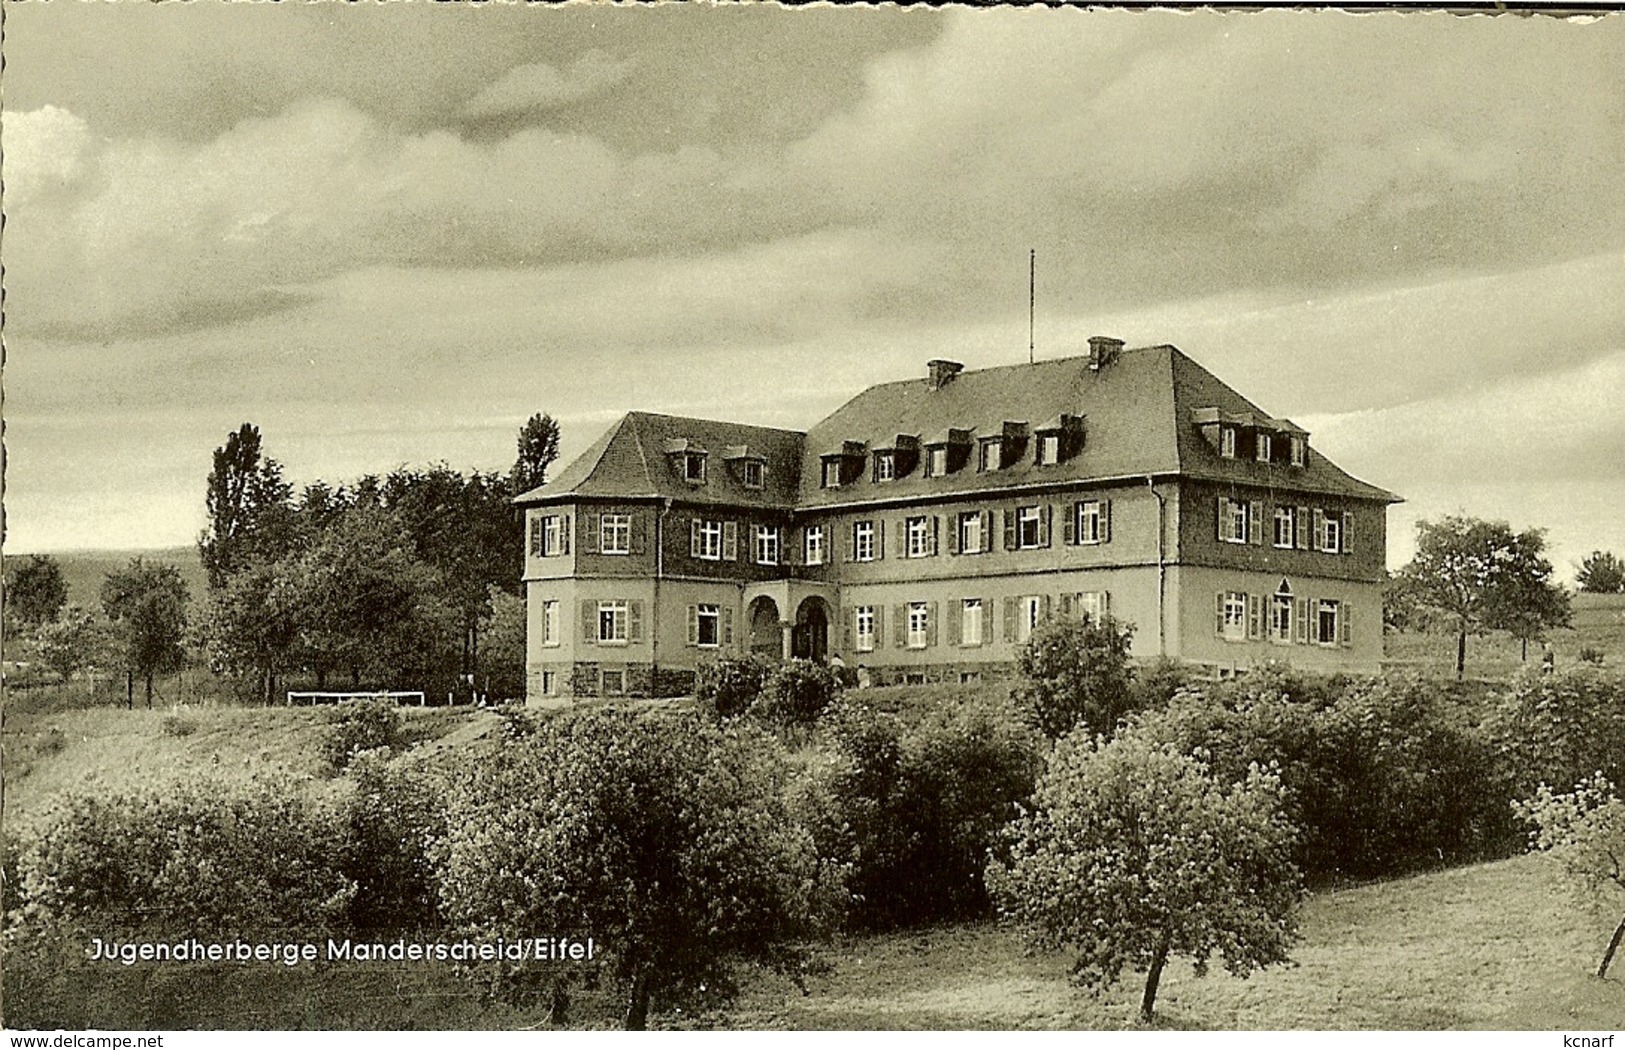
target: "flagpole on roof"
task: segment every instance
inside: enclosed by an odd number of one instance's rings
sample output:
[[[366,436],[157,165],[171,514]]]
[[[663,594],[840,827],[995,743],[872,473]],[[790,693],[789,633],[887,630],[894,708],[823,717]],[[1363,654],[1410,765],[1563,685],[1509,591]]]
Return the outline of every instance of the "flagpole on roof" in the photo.
[[[1036,250],[1030,247],[1029,272],[1029,364],[1034,363],[1034,321]]]

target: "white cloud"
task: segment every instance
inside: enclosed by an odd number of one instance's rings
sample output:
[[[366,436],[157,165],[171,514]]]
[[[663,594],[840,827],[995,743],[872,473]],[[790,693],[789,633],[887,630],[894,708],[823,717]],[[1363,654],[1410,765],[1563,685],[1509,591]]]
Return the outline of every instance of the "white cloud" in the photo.
[[[635,63],[612,58],[600,51],[592,50],[579,56],[563,69],[541,62],[514,67],[470,101],[465,109],[465,116],[476,119],[540,112],[570,104],[601,93],[625,81],[634,69]]]

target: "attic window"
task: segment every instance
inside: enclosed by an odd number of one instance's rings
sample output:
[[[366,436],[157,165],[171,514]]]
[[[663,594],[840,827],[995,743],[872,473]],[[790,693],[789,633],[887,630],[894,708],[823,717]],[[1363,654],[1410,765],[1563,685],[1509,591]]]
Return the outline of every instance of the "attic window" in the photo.
[[[762,489],[764,482],[764,464],[761,460],[747,459],[741,462],[741,478],[745,487],[751,489]]]
[[[683,475],[686,481],[697,484],[704,484],[706,479],[706,456],[704,452],[688,451],[681,454]]]
[[[841,462],[837,457],[824,458],[821,465],[822,471],[821,484],[823,488],[829,489],[841,487]]]
[[[946,445],[930,447],[927,454],[927,474],[932,477],[945,476],[948,472],[948,449]]]
[[[1237,457],[1238,429],[1232,426],[1223,426],[1220,431],[1220,446],[1219,450],[1222,457],[1233,459]]]
[[[1054,465],[1060,461],[1061,451],[1061,436],[1059,431],[1040,433],[1038,438],[1035,462],[1039,465]]]
[[[1292,435],[1289,442],[1290,452],[1290,464],[1295,467],[1304,467],[1307,462],[1307,441],[1302,435]]]
[[[896,476],[896,459],[895,452],[891,450],[882,450],[875,453],[873,478],[876,482],[894,480]]]
[[[982,441],[980,447],[978,470],[983,472],[994,471],[1000,469],[1002,452],[1002,438],[993,438]]]
[[[1273,435],[1266,431],[1260,431],[1255,435],[1256,447],[1255,453],[1257,461],[1267,463],[1272,461],[1273,443]]]

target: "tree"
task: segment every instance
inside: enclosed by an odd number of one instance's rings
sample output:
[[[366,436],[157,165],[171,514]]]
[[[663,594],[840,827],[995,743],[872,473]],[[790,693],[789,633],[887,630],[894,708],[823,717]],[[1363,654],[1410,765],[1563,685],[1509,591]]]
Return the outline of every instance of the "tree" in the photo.
[[[1109,735],[1132,704],[1132,671],[1128,660],[1133,628],[1106,616],[1097,620],[1087,615],[1078,619],[1062,619],[1040,624],[1018,654],[1018,668],[1023,679],[1013,692],[1029,723],[1053,741],[1082,723],[1092,733]]]
[[[273,560],[287,554],[294,537],[294,519],[291,503],[292,488],[283,480],[279,463],[261,455],[261,434],[256,426],[246,422],[228,437],[225,445],[215,450],[212,470],[207,479],[206,508],[209,525],[197,543],[211,590],[223,587],[230,576],[255,559]]]
[[[77,671],[96,662],[106,641],[102,626],[91,612],[77,606],[70,606],[60,616],[40,626],[36,634],[36,642],[41,661],[66,683]]]
[[[626,997],[625,1028],[643,1029],[652,1005],[699,1005],[731,995],[733,965],[746,959],[793,972],[805,959],[798,946],[830,929],[842,903],[838,868],[819,857],[811,833],[794,818],[787,799],[791,766],[781,746],[761,732],[710,725],[698,714],[591,709],[547,719],[469,771],[449,793],[446,830],[436,845],[442,907],[451,924],[488,936],[533,937],[538,929],[592,936],[605,958],[600,964]]]
[[[490,591],[490,612],[482,621],[484,678],[487,691],[497,698],[519,698],[524,695],[525,679],[527,612],[525,600],[493,586]]]
[[[1448,617],[1457,635],[1456,671],[1458,680],[1464,676],[1467,636],[1493,629],[1511,628],[1530,636],[1566,613],[1567,599],[1550,580],[1551,565],[1542,555],[1545,544],[1543,530],[1533,529],[1515,534],[1508,524],[1450,515],[1436,523],[1421,520],[1417,525],[1418,545],[1416,556],[1399,572],[1417,603]]]
[[[14,637],[26,629],[32,629],[56,619],[67,600],[67,589],[60,565],[49,555],[30,555],[26,561],[7,573],[4,583],[5,636]]]
[[[1612,553],[1598,550],[1583,559],[1577,575],[1577,581],[1580,591],[1588,593],[1625,593],[1625,560]]]
[[[1295,935],[1295,909],[1303,891],[1292,859],[1293,830],[1281,812],[1277,777],[1253,767],[1243,782],[1225,787],[1197,759],[1125,734],[1108,743],[1076,733],[1059,741],[1034,796],[1034,809],[1009,826],[1010,857],[989,862],[986,879],[1002,916],[1020,926],[1038,947],[1076,950],[1073,975],[1088,987],[1113,985],[1125,968],[1146,968],[1141,1017],[1150,1021],[1163,968],[1171,955],[1189,955],[1201,976],[1216,951],[1230,973],[1243,977],[1258,967],[1286,961]]]
[[[299,629],[297,591],[292,578],[292,559],[275,562],[258,562],[242,569],[228,579],[223,587],[209,594],[198,632],[212,669],[217,673],[253,682],[260,699],[268,704],[277,693],[277,676],[291,668]]]
[[[178,670],[184,665],[185,653],[182,644],[186,628],[187,589],[176,566],[150,563],[137,556],[123,571],[109,574],[103,584],[101,595],[104,612],[111,624],[115,645],[126,670],[128,706],[133,707],[133,680],[141,676],[145,682],[147,707],[152,707],[153,681],[155,674]]]
[[[1555,794],[1543,783],[1534,799],[1514,805],[1520,816],[1537,826],[1532,836],[1532,848],[1542,850],[1558,862],[1563,879],[1579,899],[1600,909],[1612,906],[1615,915],[1625,911],[1625,801],[1619,798],[1612,783],[1600,773],[1580,783],[1568,794]],[[1625,933],[1625,918],[1621,918],[1608,942],[1597,971],[1598,978],[1604,978]]]
[[[547,469],[558,456],[560,431],[557,424],[549,414],[536,413],[526,422],[519,432],[517,442],[518,455],[509,476],[509,489],[512,495],[517,496],[545,483]]]

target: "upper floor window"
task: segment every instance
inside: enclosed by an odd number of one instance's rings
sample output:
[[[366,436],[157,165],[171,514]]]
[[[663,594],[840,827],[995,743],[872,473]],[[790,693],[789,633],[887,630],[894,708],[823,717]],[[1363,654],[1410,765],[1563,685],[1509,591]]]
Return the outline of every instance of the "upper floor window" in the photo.
[[[1307,462],[1307,440],[1300,435],[1292,435],[1289,440],[1289,456],[1291,465],[1297,467],[1305,466]]]
[[[629,554],[631,547],[631,516],[627,514],[603,514],[600,519],[600,551],[605,554]]]
[[[1061,439],[1059,433],[1047,432],[1040,435],[1037,443],[1036,454],[1036,464],[1041,465],[1052,465],[1058,463],[1060,459]]]
[[[755,559],[758,564],[767,565],[776,565],[780,563],[781,540],[779,526],[759,525],[755,527],[754,544]]]
[[[1273,522],[1274,526],[1273,545],[1278,548],[1290,549],[1294,547],[1296,530],[1295,513],[1293,508],[1279,506],[1274,509]]]
[[[962,553],[969,554],[981,553],[986,549],[983,528],[983,515],[980,511],[961,512],[958,519],[959,541],[959,549]]]
[[[1340,553],[1343,549],[1343,521],[1341,516],[1334,512],[1325,512],[1320,515],[1321,519],[1321,526],[1319,540],[1319,550],[1328,553]]]
[[[598,627],[597,636],[600,644],[625,644],[628,640],[628,604],[624,599],[598,602]]]
[[[929,621],[929,604],[925,602],[911,602],[907,608],[907,646],[912,649],[925,648],[928,643]]]
[[[1220,429],[1220,455],[1226,458],[1235,458],[1237,454],[1238,433],[1236,427],[1225,426]]]
[[[1080,501],[1076,506],[1076,530],[1077,542],[1081,544],[1097,544],[1103,542],[1104,535],[1102,505],[1098,500]]]
[[[936,446],[928,449],[926,471],[929,476],[945,476],[948,472],[948,450],[946,446]]]
[[[838,488],[841,483],[841,463],[839,459],[830,458],[822,460],[821,467],[821,487],[826,488]]]
[[[1272,458],[1272,435],[1266,432],[1260,432],[1255,435],[1255,458],[1260,462],[1270,462]]]
[[[1236,543],[1248,543],[1254,541],[1258,515],[1257,504],[1225,497],[1218,497],[1218,528],[1220,541]]]
[[[963,599],[960,620],[960,644],[966,646],[977,646],[983,644],[984,630],[984,604],[981,598]]]
[[[853,528],[853,558],[857,561],[870,561],[875,559],[877,547],[877,533],[875,521],[855,521]]]
[[[979,448],[979,456],[978,469],[985,472],[998,470],[1001,466],[1002,448],[1002,439],[995,438],[982,441]]]
[[[874,481],[886,481],[896,479],[896,459],[895,452],[888,450],[875,452],[874,471]]]
[[[761,460],[747,459],[742,461],[742,480],[746,488],[755,489],[760,489],[764,486],[765,465]]]
[[[854,611],[854,641],[856,650],[865,652],[872,651],[876,648],[876,614],[874,606],[857,606]]]
[[[1046,537],[1044,533],[1043,508],[1039,506],[1020,507],[1016,512],[1016,547],[1020,549],[1030,549],[1046,545]]]
[[[804,535],[804,560],[807,565],[822,565],[825,560],[825,528],[821,525],[811,525],[806,527]]]
[[[692,483],[704,483],[706,479],[706,453],[697,451],[682,452],[683,475],[685,480]]]
[[[530,522],[530,556],[535,557],[550,557],[569,553],[569,542],[568,515],[547,515],[532,518]]]
[[[711,520],[701,520],[694,523],[691,538],[691,553],[694,557],[706,560],[719,560],[723,559],[725,527],[723,522]]]
[[[906,522],[906,556],[911,558],[926,557],[936,554],[936,538],[935,519],[929,516],[909,517]]]

